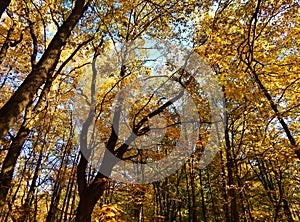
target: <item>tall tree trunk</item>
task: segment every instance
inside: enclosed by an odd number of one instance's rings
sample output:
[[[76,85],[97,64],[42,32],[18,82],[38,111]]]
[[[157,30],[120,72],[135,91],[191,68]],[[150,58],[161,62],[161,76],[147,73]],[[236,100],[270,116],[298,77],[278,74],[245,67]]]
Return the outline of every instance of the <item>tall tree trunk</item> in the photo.
[[[183,166],[185,177],[185,183],[187,195],[187,199],[188,215],[188,221],[191,221],[192,215],[191,216],[192,212],[192,206],[191,201],[190,188],[189,190],[190,185],[188,175],[188,165],[186,164],[184,164],[184,168]]]
[[[25,202],[22,207],[22,214],[19,220],[20,222],[27,221],[25,220],[31,217],[28,217],[32,214],[30,212],[31,210],[31,204],[35,197],[34,198],[34,193],[36,186],[37,181],[39,174],[41,164],[43,157],[43,147],[41,147],[41,148],[34,172],[34,173],[30,187],[26,198]],[[45,139],[44,141],[42,146],[44,146],[45,142]],[[35,214],[38,212],[34,212]]]
[[[273,99],[267,88],[265,86],[261,80],[257,71],[256,65],[259,63],[255,58],[254,50],[255,46],[255,40],[257,36],[255,36],[257,32],[257,24],[260,11],[260,8],[263,1],[262,0],[258,0],[257,3],[255,11],[249,23],[248,37],[247,42],[249,51],[247,52],[240,52],[240,58],[243,63],[247,66],[247,69],[251,75],[253,75],[255,81],[265,97],[266,97],[270,105],[270,106],[279,122],[283,129],[291,145],[294,149],[294,152],[297,156],[299,160],[300,158],[300,149],[287,123],[283,117],[276,103]],[[243,53],[247,53],[249,55],[244,59],[242,55]],[[251,34],[254,40],[250,42],[251,36]]]
[[[270,94],[263,84],[259,78],[257,72],[256,74],[256,70],[251,67],[250,70],[251,70],[253,75],[254,75],[255,80],[259,87],[262,91],[264,95],[267,99],[270,104],[271,107],[276,116],[284,131],[290,143],[294,149],[295,154],[297,155],[298,159],[300,159],[300,149],[297,144],[295,139],[291,132],[289,127],[283,117],[278,108],[276,104],[273,100]]]
[[[197,222],[198,221],[197,218],[197,207],[196,200],[195,183],[195,173],[194,173],[195,171],[194,167],[193,162],[191,159],[189,162],[189,170],[190,182],[191,190],[192,198],[191,196],[192,204],[192,220],[193,222]]]
[[[204,222],[207,222],[206,209],[205,197],[204,192],[202,178],[202,170],[200,170],[199,173],[199,179],[200,191],[201,197],[202,213],[202,218]],[[213,200],[212,201],[213,203]]]
[[[228,198],[227,185],[226,175],[225,166],[224,162],[225,162],[224,158],[223,157],[223,153],[221,149],[220,153],[221,163],[222,164],[221,169],[222,179],[223,191],[224,205],[223,203],[224,218],[225,216],[224,221],[228,222],[232,222],[230,220],[230,210]]]
[[[100,198],[103,194],[108,184],[108,181],[107,181],[105,176],[101,174],[97,174],[100,175],[93,181],[91,185],[84,190],[80,197],[80,201],[77,209],[75,222],[91,222],[91,216],[94,208]]]
[[[59,29],[53,38],[45,52],[37,64],[33,68],[30,74],[26,78],[22,84],[0,110],[0,138],[6,135],[8,131],[15,123],[21,112],[25,110],[25,109],[32,100],[33,97],[40,87],[45,83],[47,79],[54,71],[59,60],[62,48],[65,44],[71,33],[71,32],[83,14],[87,7],[85,4],[85,0],[77,0],[71,14]]]
[[[234,164],[231,153],[232,151],[232,147],[230,141],[229,134],[228,123],[226,119],[225,139],[226,147],[226,156],[227,162],[226,162],[228,177],[228,194],[230,198],[230,221],[233,222],[239,221],[239,214],[237,202],[237,196],[235,190],[234,178],[234,171],[233,173],[234,168]]]
[[[209,186],[209,190],[212,206],[212,212],[214,217],[214,221],[218,221],[220,220],[216,219],[220,217],[220,215],[219,211],[217,211],[215,203],[215,197],[214,199],[215,192],[213,192],[212,185],[209,172],[208,171],[206,172],[208,185]]]
[[[73,163],[72,170],[71,169],[71,174],[69,177],[66,193],[65,197],[64,195],[63,208],[62,206],[63,212],[62,210],[61,216],[59,221],[67,221],[69,209],[71,199],[73,191],[74,183],[76,175],[76,172],[75,167],[77,164],[79,157],[79,155],[77,155]]]
[[[282,201],[283,201],[284,214],[285,213],[287,221],[289,222],[293,222],[294,220],[292,216],[292,214],[289,207],[288,202],[284,197]]]
[[[2,208],[5,202],[8,192],[10,188],[13,175],[15,166],[17,161],[17,159],[20,154],[23,144],[25,141],[29,133],[29,130],[23,125],[22,125],[18,133],[14,139],[13,140],[8,151],[8,153],[5,158],[2,167],[0,175],[0,209]]]
[[[5,199],[7,195],[8,190],[10,186],[10,182],[12,179],[13,174],[16,162],[21,152],[22,147],[24,142],[25,142],[28,135],[32,129],[32,127],[27,127],[27,120],[31,118],[25,116],[25,120],[24,120],[20,129],[17,135],[13,140],[7,155],[6,156],[4,162],[2,166],[2,170],[0,173],[0,199]],[[41,94],[38,100],[33,109],[33,113],[41,112],[39,111],[47,109],[41,105],[43,98],[46,98],[51,88],[52,82],[54,81],[58,74],[60,74],[62,70],[67,64],[82,47],[87,43],[93,39],[92,37],[86,41],[80,44],[73,52],[61,65],[58,69],[54,76],[49,75],[44,86]],[[29,108],[32,104],[32,102],[28,104]],[[0,202],[0,208],[2,206]]]
[[[119,128],[118,124],[111,126],[111,134],[108,140],[99,172],[91,183],[88,184],[86,177],[86,170],[88,166],[88,162],[87,159],[91,156],[91,151],[90,147],[93,147],[95,140],[92,139],[88,144],[88,133],[96,115],[95,113],[96,93],[96,79],[97,75],[96,60],[99,53],[97,49],[101,47],[103,43],[103,39],[96,48],[92,63],[92,77],[90,89],[90,95],[91,97],[89,102],[90,106],[88,115],[83,124],[80,135],[80,161],[77,168],[77,181],[80,200],[77,210],[76,221],[91,221],[91,214],[97,202],[103,194],[108,184],[108,179],[114,167],[120,159],[122,159],[124,154],[128,150],[129,144],[135,140],[136,136],[143,125],[151,118],[159,114],[183,96],[183,90],[176,96],[164,104],[154,111],[148,114],[148,116],[143,118],[132,130],[132,132],[125,142],[116,150]],[[121,115],[123,100],[121,97],[113,114],[113,123],[119,123]],[[126,68],[122,65],[120,73],[120,77],[124,77]]]
[[[65,177],[66,172],[68,165],[68,159],[71,141],[72,135],[70,135],[67,144],[62,149],[64,150],[61,159],[60,169],[57,174],[54,186],[54,191],[53,191],[49,210],[46,218],[46,222],[58,221],[62,221],[62,217],[64,209],[64,203],[61,210],[60,215],[60,220],[58,219],[59,215],[57,211],[59,202],[63,187],[62,188],[63,180]],[[65,199],[66,199],[67,194],[66,192]]]

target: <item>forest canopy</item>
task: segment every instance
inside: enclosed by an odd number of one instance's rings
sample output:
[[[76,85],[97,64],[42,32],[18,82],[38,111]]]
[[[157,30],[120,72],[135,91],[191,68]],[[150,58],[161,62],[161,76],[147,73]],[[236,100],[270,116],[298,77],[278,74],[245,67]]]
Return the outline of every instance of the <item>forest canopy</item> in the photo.
[[[22,0],[1,0],[0,7],[0,221],[140,221],[205,221],[300,221],[300,144],[300,1],[226,0],[222,1],[172,0]]]

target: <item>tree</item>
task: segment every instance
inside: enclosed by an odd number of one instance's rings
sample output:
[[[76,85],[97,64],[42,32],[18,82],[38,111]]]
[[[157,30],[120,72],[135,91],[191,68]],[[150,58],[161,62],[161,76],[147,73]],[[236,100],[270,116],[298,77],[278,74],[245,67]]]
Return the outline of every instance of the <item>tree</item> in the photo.
[[[128,1],[80,1],[6,1],[0,3],[1,18],[0,25],[0,107],[0,129],[1,133],[0,150],[0,221],[7,221],[233,221],[298,221],[300,213],[299,174],[299,57],[299,1],[270,1],[251,0],[245,1],[154,1],[150,0]],[[153,54],[147,54],[147,40],[153,38],[172,43],[168,46],[184,44],[203,57],[213,70],[213,75],[218,79],[224,94],[224,137],[213,160],[207,167],[199,169],[207,152],[213,118],[205,92],[188,73],[170,63],[161,63],[157,70],[148,68],[154,63]],[[145,184],[125,184],[134,177],[139,183],[149,175],[155,175],[155,169],[147,171],[147,164],[158,161],[175,152],[178,139],[185,144],[190,141],[181,134],[185,129],[179,124],[183,119],[179,103],[189,101],[176,87],[180,85],[196,105],[197,115],[201,121],[197,142],[191,155],[178,170],[160,180]],[[155,79],[153,86],[165,88],[166,94],[158,94],[144,82],[139,81],[140,77]],[[159,74],[165,74],[166,84],[158,80]],[[120,163],[129,164],[132,170],[120,168]],[[131,51],[136,39],[141,39],[136,48]],[[170,169],[178,162],[174,161],[166,170]],[[120,53],[114,56],[110,56],[112,51]],[[180,157],[186,154],[181,150]]]
[[[6,136],[9,129],[13,126],[17,119],[30,103],[35,94],[38,90],[46,81],[48,76],[51,76],[56,67],[60,57],[62,48],[66,43],[73,29],[80,19],[84,12],[88,6],[84,0],[78,0],[75,2],[75,6],[71,13],[61,26],[58,29],[52,40],[42,56],[38,63],[32,67],[32,71],[28,75],[24,81],[10,99],[5,103],[0,110],[0,137]]]

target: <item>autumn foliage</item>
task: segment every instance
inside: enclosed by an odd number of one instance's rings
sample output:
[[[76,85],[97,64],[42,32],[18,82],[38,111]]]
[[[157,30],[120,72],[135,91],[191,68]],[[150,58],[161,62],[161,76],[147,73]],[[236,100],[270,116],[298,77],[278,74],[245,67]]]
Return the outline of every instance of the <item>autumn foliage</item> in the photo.
[[[227,0],[223,1],[165,0],[104,0],[40,0],[1,0],[0,7],[0,202],[0,221],[194,221],[300,221],[299,163],[300,157],[300,12],[300,1]],[[184,68],[163,62],[156,71],[149,67],[154,63],[146,52],[148,45],[133,51],[122,51],[119,45],[149,39],[158,39],[177,46],[184,45],[199,56],[210,66],[224,97],[224,101],[214,101],[224,108],[218,115],[222,118],[222,135],[218,139],[220,143],[211,163],[204,168],[199,168],[214,125],[210,111],[211,106],[200,81],[196,81]],[[178,85],[188,93],[194,104],[200,122],[197,142],[193,148],[193,152],[179,169],[162,179],[148,183],[124,183],[124,171],[116,175],[114,169],[118,169],[118,161],[111,161],[110,155],[128,163],[143,165],[157,161],[173,153],[179,139],[186,146],[190,145],[187,138],[182,138],[182,110],[176,102],[188,103],[181,90],[174,91]],[[145,93],[147,86],[137,79],[157,77],[159,72],[173,84],[164,83],[155,87],[169,86],[166,97]],[[125,96],[123,89],[128,89],[132,96]],[[119,50],[122,55],[110,53]],[[179,163],[170,163],[171,167]]]

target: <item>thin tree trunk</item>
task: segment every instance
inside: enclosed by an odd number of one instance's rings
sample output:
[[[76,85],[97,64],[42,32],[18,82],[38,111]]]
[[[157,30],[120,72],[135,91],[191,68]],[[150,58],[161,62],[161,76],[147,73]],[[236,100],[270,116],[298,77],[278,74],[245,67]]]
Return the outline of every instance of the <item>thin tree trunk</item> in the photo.
[[[201,199],[202,209],[203,221],[206,222],[207,222],[206,209],[205,198],[203,186],[202,177],[202,170],[200,170],[199,173],[199,181],[200,189]]]
[[[75,167],[78,161],[79,155],[77,155],[75,159],[75,162],[73,162],[72,171],[70,172],[72,172],[69,178],[69,180],[67,190],[64,201],[63,205],[64,213],[64,220],[62,220],[62,216],[60,220],[60,221],[67,221],[69,208],[70,203],[73,191],[74,183],[74,179],[76,176],[76,172]],[[72,213],[72,210],[69,212]]]
[[[231,222],[230,219],[230,215],[228,197],[227,187],[227,183],[225,169],[223,155],[222,151],[220,151],[220,156],[222,164],[222,180],[223,190],[223,194],[224,200],[223,209],[225,216],[225,221],[227,222]]]
[[[57,221],[58,220],[58,216],[57,212],[58,206],[60,199],[62,188],[62,180],[65,176],[66,171],[67,169],[68,163],[67,159],[66,161],[64,160],[68,158],[69,153],[69,149],[70,139],[73,137],[71,136],[70,136],[66,145],[63,149],[63,154],[61,158],[61,169],[58,173],[55,181],[54,190],[52,194],[51,202],[49,211],[47,216],[46,221],[47,222]],[[61,212],[60,219],[59,221],[63,220],[62,219],[62,215],[64,210],[64,206],[63,205]],[[66,193],[65,197],[67,195]]]
[[[12,36],[15,28],[14,23],[7,32],[6,38],[5,40],[2,44],[0,51],[0,65],[2,65],[2,63],[6,55],[9,48],[10,47],[14,47],[22,41],[23,37],[23,33],[22,31],[18,40],[12,42]],[[4,84],[5,83],[2,83],[2,87]],[[0,3],[1,5],[1,1]]]
[[[254,78],[256,83],[259,87],[263,93],[263,94],[267,99],[269,103],[271,108],[275,114],[275,115],[282,127],[291,145],[294,149],[295,154],[297,155],[298,159],[300,159],[300,149],[294,137],[291,132],[289,127],[278,108],[278,106],[273,100],[271,95],[260,79],[255,66],[258,62],[258,61],[254,59],[255,57],[254,55],[255,41],[250,41],[251,37],[251,33],[253,34],[252,39],[256,39],[255,35],[257,30],[257,23],[262,2],[262,0],[258,0],[257,3],[255,11],[251,19],[248,34],[248,40],[247,38],[248,44],[247,42],[249,49],[247,59],[243,59],[242,54],[243,52],[240,53],[240,58],[243,63],[247,66],[247,70],[250,70],[250,74],[252,74]],[[253,63],[257,63],[254,66]]]
[[[220,216],[219,212],[216,209],[214,194],[215,194],[212,189],[212,185],[209,172],[206,173],[208,182],[210,196],[211,198],[212,207],[212,211],[214,218],[215,221],[219,221],[218,219]]]
[[[196,200],[195,185],[195,181],[194,181],[195,179],[194,166],[192,161],[189,161],[190,168],[189,172],[190,178],[190,182],[192,198],[192,220],[193,222],[197,222],[197,207]]]
[[[188,221],[190,222],[192,217],[191,216],[192,210],[191,197],[189,188],[190,186],[188,177],[188,173],[187,171],[188,165],[186,164],[184,164],[184,168],[183,166],[185,176],[185,180],[186,184],[184,185],[186,185],[187,197],[188,215]]]
[[[239,221],[239,214],[237,206],[237,196],[235,190],[234,177],[233,179],[234,173],[233,175],[234,164],[231,153],[232,149],[230,142],[229,134],[228,123],[226,123],[225,136],[226,150],[226,154],[227,164],[226,162],[228,177],[228,194],[230,198],[230,221],[234,222]]]
[[[263,92],[265,96],[269,102],[272,109],[281,125],[290,143],[295,149],[294,151],[298,158],[299,160],[300,158],[300,150],[298,146],[297,145],[296,141],[289,128],[286,122],[282,116],[277,106],[273,100],[267,89],[264,86],[260,80],[255,70],[251,68],[251,70],[254,76],[256,82],[260,88]]]
[[[73,220],[73,215],[74,217],[76,216],[75,205],[75,204],[77,193],[75,188],[72,193],[72,200],[70,208],[70,216],[68,221],[70,222],[75,220]]]
[[[36,183],[39,175],[40,167],[42,161],[43,155],[43,148],[41,148],[39,155],[38,161],[37,161],[32,180],[25,202],[22,207],[23,210],[22,213],[23,214],[19,220],[21,222],[26,221],[27,218],[31,215],[30,210],[31,205],[34,198],[34,192],[36,187]],[[45,143],[45,139],[44,141],[42,147]]]

